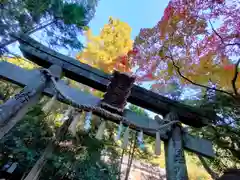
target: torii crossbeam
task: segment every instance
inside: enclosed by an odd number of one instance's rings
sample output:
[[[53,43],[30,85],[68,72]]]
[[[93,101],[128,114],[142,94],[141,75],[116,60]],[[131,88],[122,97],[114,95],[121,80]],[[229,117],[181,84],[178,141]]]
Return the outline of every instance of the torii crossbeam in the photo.
[[[97,90],[106,91],[107,86],[110,81],[110,75],[107,74],[86,64],[84,64],[74,59],[61,54],[48,48],[26,35],[22,35],[17,37],[20,43],[20,48],[26,58],[35,63],[46,68],[53,64],[58,65],[62,68],[65,75],[67,77],[83,84],[85,84]],[[188,106],[155,93],[135,85],[132,89],[131,94],[128,99],[128,102],[144,108],[164,116],[170,112],[170,110],[174,110],[178,111],[179,118],[182,123],[189,125],[193,127],[203,127],[217,118],[215,112],[204,111],[199,109]]]

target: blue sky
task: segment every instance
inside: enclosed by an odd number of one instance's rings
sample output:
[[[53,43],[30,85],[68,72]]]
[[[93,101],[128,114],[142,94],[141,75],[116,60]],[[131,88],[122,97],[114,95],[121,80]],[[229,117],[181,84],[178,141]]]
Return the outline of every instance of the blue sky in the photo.
[[[157,22],[159,21],[163,14],[164,10],[168,3],[168,0],[112,0],[100,0],[97,7],[95,16],[91,21],[89,25],[95,35],[99,34],[101,28],[107,23],[110,16],[114,18],[119,18],[120,20],[125,22],[129,24],[132,28],[132,32],[131,36],[133,40],[138,34],[141,28],[150,28],[156,25]]]
[[[131,36],[133,40],[138,34],[141,28],[151,28],[156,25],[161,18],[163,14],[165,8],[170,0],[148,0],[150,1],[144,0],[99,0],[98,6],[97,6],[95,15],[91,21],[90,21],[89,25],[94,35],[98,35],[102,27],[107,23],[110,16],[117,18],[129,24],[132,29],[132,33]],[[60,52],[67,55],[75,56],[76,52],[68,52],[64,49]],[[42,37],[41,32],[37,32],[31,36],[39,40],[39,37]],[[86,39],[83,37],[78,37],[83,41]],[[19,50],[13,51],[20,53]],[[10,48],[14,48],[13,44]]]

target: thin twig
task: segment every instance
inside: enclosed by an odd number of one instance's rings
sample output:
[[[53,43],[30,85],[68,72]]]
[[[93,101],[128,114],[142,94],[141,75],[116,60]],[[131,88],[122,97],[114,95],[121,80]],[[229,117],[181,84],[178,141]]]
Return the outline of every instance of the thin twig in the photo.
[[[233,90],[236,96],[237,95],[238,95],[237,89],[236,86],[236,82],[238,75],[239,71],[238,73],[238,67],[240,63],[240,57],[239,59],[235,65],[235,69],[234,76],[232,80],[232,84]]]

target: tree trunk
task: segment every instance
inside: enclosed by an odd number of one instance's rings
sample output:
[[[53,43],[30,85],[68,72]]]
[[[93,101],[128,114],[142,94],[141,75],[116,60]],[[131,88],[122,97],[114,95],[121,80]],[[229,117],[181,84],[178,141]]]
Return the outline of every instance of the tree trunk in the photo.
[[[121,180],[121,169],[124,155],[125,149],[122,149],[122,152],[120,162],[119,169],[118,180]]]
[[[197,154],[198,157],[206,171],[208,172],[212,179],[216,179],[219,178],[219,175],[212,170],[208,165],[204,158],[200,155]]]
[[[48,143],[47,147],[42,155],[39,159],[35,164],[25,179],[26,180],[38,180],[40,176],[40,173],[47,161],[48,157],[50,157],[53,151],[54,147],[54,140],[53,140]]]
[[[135,147],[136,147],[137,131],[134,136],[134,138],[132,142],[133,142],[132,147],[130,151],[129,157],[128,160],[127,170],[126,173],[125,180],[129,180],[128,179],[131,169],[131,167],[134,155]]]
[[[29,173],[25,180],[38,180],[40,176],[40,174],[43,168],[46,163],[48,158],[50,157],[59,141],[61,141],[66,133],[70,125],[73,120],[73,114],[71,113],[69,118],[65,121],[64,122],[62,126],[58,128],[55,138],[49,142],[43,154],[40,158],[36,163]]]

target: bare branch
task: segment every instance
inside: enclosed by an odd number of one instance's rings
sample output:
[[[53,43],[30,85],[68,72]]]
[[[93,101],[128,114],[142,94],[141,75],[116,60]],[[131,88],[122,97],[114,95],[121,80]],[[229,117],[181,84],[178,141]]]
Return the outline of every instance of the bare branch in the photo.
[[[239,71],[238,73],[238,67],[240,63],[240,58],[235,65],[235,69],[234,76],[232,80],[232,85],[235,95],[239,95],[238,94],[236,86],[236,82],[238,75]]]

